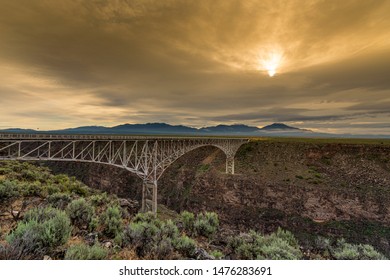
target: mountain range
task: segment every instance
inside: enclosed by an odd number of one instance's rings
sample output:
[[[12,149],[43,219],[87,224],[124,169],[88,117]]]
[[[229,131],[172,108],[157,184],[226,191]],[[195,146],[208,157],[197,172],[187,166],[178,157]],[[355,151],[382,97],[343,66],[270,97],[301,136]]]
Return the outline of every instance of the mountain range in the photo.
[[[310,134],[312,131],[289,126],[281,123],[274,123],[261,128],[241,124],[227,125],[221,125],[198,128],[180,125],[172,125],[165,123],[148,123],[144,124],[123,124],[111,127],[97,126],[86,126],[57,130],[41,131],[30,129],[12,128],[0,130],[3,133],[44,133],[67,134],[122,134],[145,135],[209,135],[243,135],[251,136],[255,135],[272,134],[278,135],[285,134],[289,135],[294,134]]]
[[[165,123],[147,123],[145,124],[123,124],[111,127],[99,126],[84,126],[59,130],[49,130],[45,131],[29,129],[16,128],[12,128],[0,130],[0,133],[12,133],[31,134],[35,133],[52,134],[109,134],[132,135],[177,135],[200,136],[214,135],[217,136],[275,136],[298,137],[333,137],[356,138],[390,138],[390,135],[363,135],[341,134],[333,134],[317,132],[290,126],[282,123],[274,123],[261,128],[240,124],[229,125],[219,124],[221,125],[198,128],[180,125],[172,125]]]

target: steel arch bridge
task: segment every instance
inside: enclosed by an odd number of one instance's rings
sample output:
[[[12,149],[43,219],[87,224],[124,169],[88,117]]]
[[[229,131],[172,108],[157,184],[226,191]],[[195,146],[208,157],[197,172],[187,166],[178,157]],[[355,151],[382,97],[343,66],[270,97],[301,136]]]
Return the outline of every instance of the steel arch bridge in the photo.
[[[188,152],[203,146],[215,146],[224,152],[226,156],[226,173],[234,175],[234,156],[241,145],[250,140],[242,138],[217,138],[195,137],[166,137],[99,135],[54,135],[32,134],[0,134],[0,160],[53,161],[68,161],[85,162],[106,164],[123,168],[137,175],[143,180],[142,199],[142,206],[141,211],[151,211],[157,214],[157,192],[158,180],[169,166],[180,157]]]

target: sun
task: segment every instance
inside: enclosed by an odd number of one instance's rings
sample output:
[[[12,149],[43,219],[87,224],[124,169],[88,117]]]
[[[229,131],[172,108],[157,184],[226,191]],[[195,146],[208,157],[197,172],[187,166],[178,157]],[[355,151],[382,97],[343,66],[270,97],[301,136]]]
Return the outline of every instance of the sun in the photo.
[[[279,68],[282,61],[283,56],[281,52],[277,51],[272,51],[261,57],[260,60],[260,66],[261,70],[265,70],[267,71],[269,76],[272,77],[277,73],[278,68]]]

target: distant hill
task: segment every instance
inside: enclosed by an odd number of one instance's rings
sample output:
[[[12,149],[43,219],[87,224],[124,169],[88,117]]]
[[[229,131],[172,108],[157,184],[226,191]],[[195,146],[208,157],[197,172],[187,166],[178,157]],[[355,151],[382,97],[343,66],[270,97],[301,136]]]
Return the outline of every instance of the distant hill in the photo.
[[[265,126],[259,130],[303,130],[295,127],[292,127],[282,123],[273,123],[273,124]]]
[[[172,125],[164,123],[147,123],[145,124],[124,124],[112,127],[109,130],[110,133],[129,134],[127,133],[140,134],[185,134],[189,133],[191,134],[199,131],[195,128],[189,127],[181,125]]]
[[[30,129],[13,128],[10,128],[6,129],[0,130],[0,132],[5,133],[19,133],[23,134],[36,133],[36,130]]]
[[[252,133],[256,132],[260,129],[256,127],[239,124],[235,125],[221,125],[209,127],[206,127],[199,129],[199,132],[204,133],[214,133],[239,134]]]

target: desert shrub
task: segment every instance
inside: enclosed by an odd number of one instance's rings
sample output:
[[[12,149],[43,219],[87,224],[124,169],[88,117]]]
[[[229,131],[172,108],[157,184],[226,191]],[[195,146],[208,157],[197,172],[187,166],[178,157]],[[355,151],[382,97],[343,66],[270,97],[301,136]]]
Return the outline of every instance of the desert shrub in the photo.
[[[343,239],[342,239],[337,242],[337,247],[332,249],[332,254],[335,259],[342,260],[382,260],[386,259],[385,256],[378,252],[370,245],[365,244],[361,244],[357,245],[348,243]]]
[[[67,206],[72,200],[72,198],[69,194],[63,193],[56,193],[49,195],[47,198],[47,202],[52,206],[56,208],[64,210]]]
[[[224,258],[224,254],[221,252],[217,250],[215,250],[213,251],[209,254],[215,258],[213,259],[220,260]]]
[[[228,249],[229,249],[234,252],[235,251],[242,245],[244,244],[244,240],[241,236],[235,235],[233,236],[232,236],[228,239],[228,243],[227,245]]]
[[[279,227],[276,232],[275,232],[269,236],[269,238],[280,239],[281,239],[288,243],[290,246],[298,248],[299,246],[298,242],[294,235],[290,231],[284,230]]]
[[[69,192],[72,193],[76,194],[80,196],[85,197],[89,195],[89,189],[85,185],[80,182],[74,179],[70,181],[70,182],[66,187]]]
[[[51,179],[51,183],[58,186],[61,190],[63,192],[73,193],[83,197],[87,196],[89,193],[89,188],[79,181],[77,181],[75,177],[70,177],[64,174],[60,174],[53,176]]]
[[[190,257],[194,256],[196,249],[196,242],[192,239],[187,236],[181,236],[174,240],[173,243],[174,247],[184,256],[186,256]]]
[[[93,216],[90,221],[89,226],[88,224],[88,229],[91,231],[93,231],[97,229],[99,225],[99,219],[95,216]]]
[[[21,182],[20,185],[20,194],[23,196],[40,196],[44,197],[45,195],[43,189],[44,191],[44,189],[41,182],[39,181],[35,181],[33,182]]]
[[[52,195],[58,193],[62,192],[61,191],[61,188],[60,187],[56,185],[50,185],[52,184],[48,185],[45,187],[45,191],[46,191],[48,195]]]
[[[34,208],[25,213],[24,220],[26,223],[32,222],[36,222],[41,225],[42,231],[46,240],[46,246],[52,248],[64,244],[68,240],[71,231],[71,227],[69,218],[64,211],[59,210],[51,207],[40,207],[38,208]],[[19,224],[15,232],[18,232]],[[23,229],[23,221],[22,225],[21,229]]]
[[[329,239],[324,237],[318,236],[315,240],[314,244],[316,249],[320,251],[324,251],[329,250],[331,244]]]
[[[174,249],[172,242],[178,237],[179,233],[178,229],[171,219],[163,222],[153,216],[155,215],[148,213],[139,213],[125,229],[122,235],[123,244],[126,246],[131,245],[135,250],[139,256],[143,257],[147,255],[151,258],[158,258],[156,259],[166,258]]]
[[[109,198],[106,192],[103,193],[99,194],[96,194],[89,197],[91,203],[96,206],[101,206],[108,203],[110,199]]]
[[[10,255],[8,258],[15,259],[30,259],[39,258],[44,255],[48,248],[47,248],[43,229],[40,223],[34,220],[31,221],[19,222],[17,227],[14,232],[13,232],[5,238],[9,244],[7,250]]]
[[[219,221],[218,216],[216,213],[212,212],[204,212],[206,213],[202,213],[198,214],[196,220],[194,224],[194,228],[196,233],[203,236],[208,237],[212,236],[217,230],[219,225]]]
[[[364,260],[385,260],[387,259],[384,255],[377,251],[375,249],[373,246],[366,244],[361,244],[357,247],[359,247],[359,251],[361,259]]]
[[[122,216],[121,209],[117,206],[111,206],[106,209],[102,216],[102,223],[104,228],[104,232],[107,236],[114,237],[121,232],[122,228]]]
[[[87,228],[89,225],[91,221],[95,211],[93,206],[88,203],[84,198],[81,198],[73,201],[67,206],[66,211],[72,223],[73,224],[80,228]]]
[[[51,175],[48,168],[40,167],[34,165],[26,162],[8,161],[2,169],[4,170],[7,177],[13,179],[26,182],[36,182],[34,181],[46,182]]]
[[[183,211],[180,215],[180,219],[183,224],[184,229],[185,229],[188,234],[193,234],[194,232],[195,217],[193,213],[187,211]]]
[[[71,246],[67,250],[65,256],[65,260],[102,260],[106,259],[107,255],[107,250],[99,245],[97,244],[96,244],[92,246],[91,247],[85,244],[79,244]]]
[[[19,194],[18,186],[17,182],[7,180],[4,180],[0,181],[0,202],[8,199],[13,197],[17,197]]]
[[[179,231],[177,227],[173,221],[169,219],[170,220],[165,221],[165,223],[163,223],[161,227],[161,231],[163,238],[165,238],[176,239],[179,235]]]
[[[9,252],[9,246],[1,244],[0,245],[0,260],[5,260],[14,259],[18,259],[15,257],[11,257],[10,253]]]
[[[163,259],[168,257],[172,252],[174,248],[173,249],[172,241],[170,238],[167,238],[160,240],[160,242],[154,244],[149,253],[152,258],[159,259]]]
[[[123,234],[123,243],[126,245],[132,245],[135,249],[138,255],[142,257],[146,255],[151,253],[151,251],[159,245],[161,235],[161,231],[154,223],[150,222],[151,223],[143,222],[133,222],[128,225]]]
[[[136,223],[143,222],[148,222],[146,223],[155,222],[157,220],[153,213],[151,212],[147,212],[143,213],[139,212],[133,219],[132,222]]]
[[[53,248],[62,245],[66,243],[70,236],[71,230],[71,224],[69,219],[65,212],[61,211],[54,217],[44,222],[42,226],[48,247]]]
[[[59,211],[59,210],[49,206],[50,207],[41,207],[33,208],[26,212],[24,216],[24,221],[29,221],[34,220],[40,223],[42,223],[53,218],[60,213],[63,211]]]
[[[281,238],[275,237],[270,237],[265,239],[265,241],[261,248],[259,252],[256,250],[256,259],[287,260],[291,260],[300,259],[302,256],[301,252],[298,247],[291,246],[287,241]]]
[[[133,222],[128,225],[124,231],[123,236],[123,240],[126,245],[129,244],[137,245],[143,242],[145,229],[145,224],[143,223],[135,223]]]
[[[42,177],[39,171],[35,169],[31,169],[31,166],[26,166],[27,168],[21,170],[20,173],[21,178],[27,181],[38,181],[42,179]]]
[[[150,243],[154,243],[158,239],[157,237],[161,236],[161,230],[153,223],[141,222],[135,223],[133,222],[128,225],[124,232],[124,238],[127,244],[132,244],[136,246],[142,245],[143,246],[147,245]]]
[[[243,259],[259,259],[282,260],[289,260],[300,259],[302,256],[298,243],[292,233],[283,230],[279,228],[276,232],[266,236],[260,234],[252,231],[247,235],[231,239],[228,246],[236,253],[238,258]]]
[[[14,254],[20,256],[17,258],[40,258],[44,254],[50,251],[56,247],[66,243],[70,236],[71,230],[71,226],[69,218],[63,211],[49,207],[47,208],[39,208],[38,210],[34,209],[27,212],[23,221],[19,222],[15,230],[5,238],[16,253]]]

